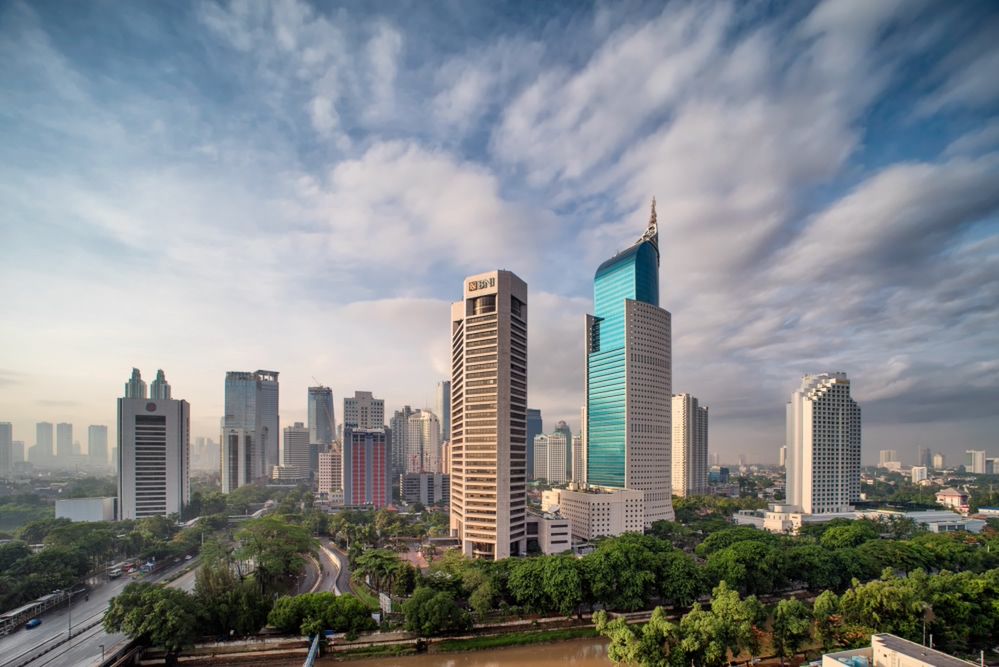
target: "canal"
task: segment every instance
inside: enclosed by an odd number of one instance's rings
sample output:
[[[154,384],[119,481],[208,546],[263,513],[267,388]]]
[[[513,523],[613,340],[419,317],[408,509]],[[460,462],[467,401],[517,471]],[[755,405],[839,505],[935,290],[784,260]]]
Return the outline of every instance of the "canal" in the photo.
[[[570,665],[574,667],[610,667],[614,664],[606,657],[606,640],[587,638],[559,642],[548,644],[504,648],[458,653],[424,654],[413,656],[369,659],[350,661],[360,667],[555,667]]]

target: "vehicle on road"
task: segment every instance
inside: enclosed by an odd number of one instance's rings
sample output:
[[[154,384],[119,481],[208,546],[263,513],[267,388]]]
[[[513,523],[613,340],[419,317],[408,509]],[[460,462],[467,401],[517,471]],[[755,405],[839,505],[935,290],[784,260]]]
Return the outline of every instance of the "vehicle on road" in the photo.
[[[25,629],[32,629],[38,627],[42,623],[41,619],[37,618],[32,618],[25,623]]]
[[[115,568],[111,570],[108,572],[109,578],[114,579],[119,577],[123,574],[121,568]]]

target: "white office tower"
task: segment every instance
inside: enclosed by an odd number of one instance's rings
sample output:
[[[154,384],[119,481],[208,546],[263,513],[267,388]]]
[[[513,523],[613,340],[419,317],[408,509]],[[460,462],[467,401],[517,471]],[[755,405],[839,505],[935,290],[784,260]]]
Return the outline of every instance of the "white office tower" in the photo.
[[[793,393],[787,407],[787,441],[788,453],[786,478],[787,502],[807,514],[818,514],[851,510],[851,504],[859,500],[861,456],[861,410],[850,395],[850,383],[845,373],[826,373],[805,376],[799,389]]]
[[[527,284],[509,271],[500,270],[467,277],[464,283],[463,300],[453,304],[451,311],[452,356],[451,419],[451,503],[450,526],[453,535],[460,540],[463,553],[467,556],[497,560],[524,553],[526,549],[526,473],[527,353]]]
[[[672,396],[672,493],[678,496],[702,495],[707,493],[708,452],[708,407],[699,405],[698,399],[688,394],[680,394]]]
[[[440,421],[441,435],[441,440],[446,442],[450,437],[450,404],[451,384],[451,380],[442,380],[436,384],[434,399],[434,412],[438,417]]]
[[[891,449],[879,450],[879,467],[887,467],[886,464],[897,462],[899,461],[896,450]]]
[[[308,438],[310,443],[327,447],[332,444],[335,438],[335,417],[332,389],[324,386],[308,387]]]
[[[410,453],[409,440],[409,419],[415,412],[407,405],[401,409],[395,411],[389,422],[391,446],[391,474],[393,479],[409,469],[407,458]]]
[[[329,452],[323,452],[318,455],[318,494],[329,501],[333,491],[342,490],[342,453],[339,445],[334,444]]]
[[[102,466],[108,465],[108,431],[106,425],[92,425],[88,427],[88,455],[91,463],[95,465]]]
[[[141,378],[141,374],[138,368],[133,368],[130,379],[126,382],[125,389],[125,398],[146,398],[146,384]]]
[[[585,469],[583,440],[582,436],[578,434],[573,436],[572,441],[572,480],[578,484],[585,484],[585,479],[584,473]]]
[[[968,463],[966,466],[966,471],[973,474],[986,474],[986,450],[966,450],[966,454],[968,457]]]
[[[927,467],[923,466],[914,466],[911,470],[911,481],[915,484],[920,482],[926,480],[928,475],[928,471]]]
[[[544,434],[536,436],[534,440],[534,479],[544,480],[553,485],[566,484],[569,480],[565,470],[565,462],[567,447],[567,439],[564,433],[557,431],[551,434]]]
[[[348,397],[344,399],[344,427],[350,426],[351,428],[363,430],[380,429],[385,427],[384,400],[373,397],[372,392],[362,391],[356,391],[354,397]]]
[[[73,456],[73,427],[71,423],[58,423],[56,426],[56,450],[57,464],[62,465],[66,465],[70,464],[69,458]]]
[[[282,467],[292,469],[298,479],[307,479],[311,477],[310,454],[310,430],[301,422],[295,422],[293,426],[285,427],[283,431],[283,439],[281,457]]]
[[[12,424],[8,422],[0,422],[0,477],[9,477],[13,475],[14,453]]]
[[[944,454],[938,452],[933,455],[932,464],[933,468],[937,470],[941,470],[945,469],[945,463],[946,459]]]
[[[150,398],[158,400],[161,399],[171,399],[171,392],[170,385],[166,382],[164,371],[160,369],[157,373],[155,380],[150,384]]]
[[[406,427],[407,431],[406,446],[408,447],[405,457],[405,473],[434,472],[440,472],[441,447],[440,424],[438,417],[428,410],[418,410],[409,416]]]
[[[227,493],[238,487],[269,476],[274,466],[279,464],[280,436],[278,406],[279,392],[278,372],[260,370],[253,372],[227,372],[225,380],[225,415],[222,423],[221,444],[222,492]]]
[[[121,519],[133,519],[151,516],[164,516],[182,512],[189,500],[189,445],[190,411],[189,404],[183,400],[146,398],[136,391],[137,396],[118,398],[118,440],[117,457],[119,510]],[[133,378],[137,377],[137,371],[133,371]]]

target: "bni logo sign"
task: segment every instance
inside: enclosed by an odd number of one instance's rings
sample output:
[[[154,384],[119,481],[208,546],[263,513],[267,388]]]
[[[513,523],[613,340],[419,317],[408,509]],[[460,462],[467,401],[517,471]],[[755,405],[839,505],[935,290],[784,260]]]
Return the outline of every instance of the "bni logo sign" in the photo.
[[[475,291],[488,288],[495,287],[495,277],[491,277],[486,280],[474,280],[468,282],[468,291]]]

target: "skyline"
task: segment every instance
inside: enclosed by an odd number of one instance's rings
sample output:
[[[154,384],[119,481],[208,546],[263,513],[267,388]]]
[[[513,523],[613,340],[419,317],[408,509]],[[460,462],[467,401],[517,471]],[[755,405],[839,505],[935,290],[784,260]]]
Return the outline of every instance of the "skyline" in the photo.
[[[673,314],[673,392],[695,394],[711,411],[711,452],[775,462],[784,438],[784,406],[803,375],[844,370],[864,413],[863,462],[876,461],[879,449],[897,449],[906,461],[922,446],[961,462],[965,449],[999,450],[999,186],[999,88],[990,76],[999,61],[999,18],[986,2],[946,6],[910,2],[801,4],[772,10],[725,4],[465,7],[446,16],[417,6],[317,7],[293,1],[265,5],[83,6],[11,2],[0,8],[4,155],[0,160],[0,243],[9,251],[0,269],[6,312],[0,326],[0,420],[14,423],[14,438],[33,446],[35,421],[72,422],[85,451],[84,426],[107,423],[114,443],[114,407],[130,368],[165,371],[176,396],[191,402],[192,435],[218,440],[226,371],[269,367],[281,372],[281,427],[306,419],[306,393],[313,376],[333,390],[336,409],[358,389],[384,399],[388,414],[405,405],[433,408],[435,386],[449,370],[448,310],[463,276],[501,266],[525,278],[530,295],[529,405],[542,410],[547,430],[562,418],[578,433],[583,393],[583,333],[595,266],[634,240],[656,195],[661,249],[661,306]]]

